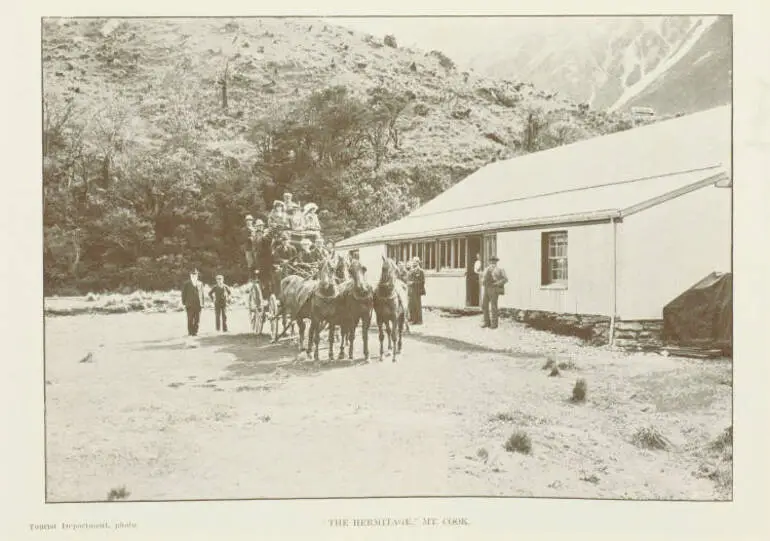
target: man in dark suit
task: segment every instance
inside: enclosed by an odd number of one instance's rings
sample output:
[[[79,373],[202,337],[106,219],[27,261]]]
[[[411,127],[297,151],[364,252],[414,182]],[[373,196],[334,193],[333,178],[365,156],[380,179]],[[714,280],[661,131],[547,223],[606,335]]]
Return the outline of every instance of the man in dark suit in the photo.
[[[505,270],[497,265],[499,258],[493,255],[489,259],[489,264],[485,270],[483,276],[483,287],[484,287],[482,304],[484,321],[481,327],[495,329],[498,325],[498,297],[504,294],[504,287],[508,280]]]
[[[185,307],[187,315],[187,319],[188,335],[196,337],[199,329],[200,314],[204,304],[205,297],[203,285],[198,278],[198,270],[194,269],[190,274],[190,279],[184,285],[182,289],[182,302]]]
[[[273,262],[277,265],[283,265],[294,261],[298,254],[296,249],[290,242],[290,236],[288,233],[284,233],[281,237],[281,244],[277,246],[273,249]]]

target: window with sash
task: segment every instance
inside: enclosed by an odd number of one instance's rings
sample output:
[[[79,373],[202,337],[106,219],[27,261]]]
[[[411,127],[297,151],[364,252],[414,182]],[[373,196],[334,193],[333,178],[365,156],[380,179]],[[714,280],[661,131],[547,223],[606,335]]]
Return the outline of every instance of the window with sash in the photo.
[[[567,231],[559,231],[557,232],[542,233],[542,267],[541,271],[542,277],[542,285],[558,284],[562,284],[566,285],[568,280]]]
[[[439,247],[439,270],[466,269],[467,257],[466,238],[454,238],[452,239],[443,239],[438,241]]]

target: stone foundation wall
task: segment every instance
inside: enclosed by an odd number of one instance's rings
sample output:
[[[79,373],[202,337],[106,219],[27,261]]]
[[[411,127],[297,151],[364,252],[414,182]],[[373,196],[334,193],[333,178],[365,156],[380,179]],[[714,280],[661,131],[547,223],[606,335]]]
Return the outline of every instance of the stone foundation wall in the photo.
[[[606,345],[609,340],[610,317],[605,316],[574,314],[565,314],[531,310],[501,309],[501,317],[508,317],[536,329],[550,332],[561,335],[576,336],[594,345]]]
[[[663,320],[631,321],[623,321],[617,320],[615,327],[614,346],[624,349],[640,349],[648,347],[659,347],[663,345],[662,340],[663,324]]]
[[[592,315],[555,313],[542,311],[500,308],[500,317],[512,319],[536,329],[558,334],[578,337],[593,345],[601,346],[608,345],[609,341],[610,318],[606,316]],[[631,321],[616,320],[613,346],[621,349],[634,350],[662,346],[663,320]],[[462,314],[481,313],[478,309],[455,310],[447,309],[441,309],[455,313]]]

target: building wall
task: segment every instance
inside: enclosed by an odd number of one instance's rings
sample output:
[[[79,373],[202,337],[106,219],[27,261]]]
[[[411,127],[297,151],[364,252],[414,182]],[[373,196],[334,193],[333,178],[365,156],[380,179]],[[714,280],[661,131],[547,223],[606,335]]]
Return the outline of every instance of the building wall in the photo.
[[[464,308],[466,304],[466,278],[464,272],[440,273],[426,271],[425,287],[426,293],[422,300],[423,306],[447,308]]]
[[[611,225],[607,223],[541,229],[527,229],[497,233],[497,254],[500,259],[499,263],[506,271],[509,281],[506,287],[506,293],[499,301],[500,307],[560,313],[604,315],[610,315],[611,309],[612,259]],[[568,284],[561,288],[541,285],[541,234],[549,231],[567,231]]]
[[[731,272],[731,192],[729,188],[706,187],[627,217],[618,226],[618,317],[625,320],[662,319],[662,310],[665,305],[712,271]]]
[[[527,229],[497,233],[497,255],[509,278],[505,294],[499,301],[500,308],[572,314],[611,315],[611,289],[612,281],[611,254],[612,240],[610,223],[543,229]],[[546,231],[568,231],[568,261],[569,275],[567,287],[541,286],[541,235]],[[464,271],[436,272],[426,271],[426,294],[423,298],[423,306],[449,308],[464,308],[466,304],[466,279]],[[367,275],[371,284],[375,284],[380,277],[381,256],[387,254],[384,244],[359,248],[360,261],[369,269]]]
[[[378,245],[368,246],[359,248],[359,259],[363,265],[367,268],[366,276],[369,283],[373,285],[377,283],[380,277],[382,265],[382,261],[381,257],[386,254],[386,249],[384,244],[380,244]]]

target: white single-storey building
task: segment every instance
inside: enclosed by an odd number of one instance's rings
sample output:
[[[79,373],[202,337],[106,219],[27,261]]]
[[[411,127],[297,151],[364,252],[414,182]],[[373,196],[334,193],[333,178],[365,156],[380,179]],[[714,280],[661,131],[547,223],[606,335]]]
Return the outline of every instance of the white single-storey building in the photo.
[[[711,272],[732,272],[732,245],[731,106],[725,106],[486,165],[402,219],[338,242],[340,251],[357,251],[373,282],[379,278],[382,254],[401,260],[417,255],[422,260],[426,276],[425,307],[475,308],[480,305],[478,279],[472,271],[476,253],[484,263],[495,253],[510,279],[499,305],[526,319],[528,313],[566,314],[604,322],[610,340],[619,338],[618,330],[650,331],[640,322],[661,322],[663,306]]]

